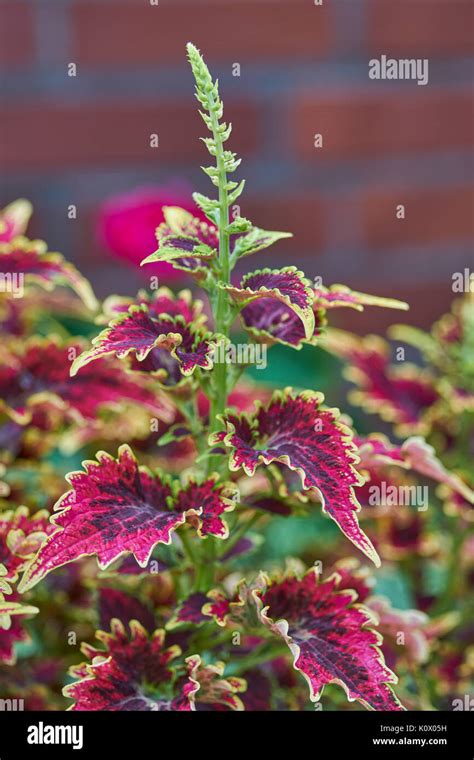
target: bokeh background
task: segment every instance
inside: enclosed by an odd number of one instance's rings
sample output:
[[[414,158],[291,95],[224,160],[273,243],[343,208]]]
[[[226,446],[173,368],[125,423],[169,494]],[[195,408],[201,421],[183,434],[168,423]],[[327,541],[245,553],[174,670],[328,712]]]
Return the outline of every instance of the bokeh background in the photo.
[[[144,186],[181,183],[181,187],[208,192],[210,183],[198,168],[208,157],[198,137],[204,133],[192,93],[193,85],[183,46],[189,38],[201,49],[220,83],[227,116],[235,126],[230,146],[244,158],[239,175],[248,181],[240,212],[265,228],[293,230],[295,238],[259,255],[256,266],[299,264],[310,277],[321,275],[326,284],[341,281],[361,290],[406,299],[412,307],[406,321],[425,327],[446,310],[453,297],[451,275],[473,264],[472,247],[474,232],[472,172],[474,3],[470,0],[324,0],[320,7],[311,0],[160,0],[157,6],[146,0],[1,0],[0,7],[2,116],[0,125],[1,203],[22,196],[30,198],[36,208],[31,232],[74,261],[102,296],[111,292],[134,293],[144,276],[113,259],[96,237],[97,209],[112,195]],[[429,85],[422,87],[411,81],[370,81],[367,61],[383,54],[394,58],[429,58]],[[394,315],[376,308],[356,317],[341,313],[338,323],[361,332],[382,332]],[[396,220],[396,204],[406,205],[406,219]],[[314,134],[323,133],[324,149],[314,148]],[[68,219],[67,207],[76,204],[77,219]],[[152,133],[159,134],[159,148],[149,147]],[[70,62],[77,66],[77,76],[67,76]]]

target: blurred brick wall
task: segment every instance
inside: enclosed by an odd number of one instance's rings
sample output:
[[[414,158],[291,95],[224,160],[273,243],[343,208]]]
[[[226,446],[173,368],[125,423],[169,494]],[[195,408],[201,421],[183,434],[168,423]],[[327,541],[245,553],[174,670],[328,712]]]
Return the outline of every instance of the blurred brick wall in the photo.
[[[27,195],[36,205],[34,232],[74,260],[91,278],[100,295],[116,290],[131,292],[140,284],[139,276],[111,261],[94,240],[94,218],[97,207],[108,196],[140,186],[182,179],[205,193],[210,187],[198,168],[207,156],[197,137],[204,133],[192,94],[192,79],[184,57],[184,43],[190,38],[204,53],[213,73],[219,77],[227,116],[235,124],[231,145],[244,159],[239,176],[248,179],[241,212],[263,227],[293,230],[295,239],[254,258],[255,267],[291,263],[301,265],[309,276],[321,275],[326,283],[339,280],[361,289],[408,299],[412,306],[410,322],[427,325],[452,299],[451,274],[472,264],[474,228],[472,175],[474,2],[470,0],[324,0],[321,8],[309,0],[159,0],[158,7],[145,0],[0,0],[0,57],[3,112],[0,127],[0,159],[4,170],[0,202]],[[429,58],[429,85],[399,81],[371,81],[368,76],[368,60],[383,54],[397,58]],[[357,319],[358,328],[381,330],[394,316],[373,310]],[[67,205],[77,204],[78,220],[67,220]],[[396,205],[405,204],[406,220],[395,219]],[[323,133],[324,149],[314,148],[314,133]],[[159,149],[149,148],[150,133],[159,134]],[[66,67],[73,61],[78,76],[69,78]],[[241,64],[240,78],[232,75],[235,62]]]

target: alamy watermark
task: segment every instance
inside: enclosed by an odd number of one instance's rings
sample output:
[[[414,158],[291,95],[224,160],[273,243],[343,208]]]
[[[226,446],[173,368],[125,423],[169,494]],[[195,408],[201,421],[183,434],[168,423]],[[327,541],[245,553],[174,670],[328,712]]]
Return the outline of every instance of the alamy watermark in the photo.
[[[220,342],[215,347],[212,352],[212,359],[214,364],[231,364],[254,365],[260,370],[267,368],[267,346],[264,344],[253,344],[245,343],[239,344]]]
[[[470,694],[466,694],[461,698],[457,698],[452,700],[452,705],[453,711],[474,711],[474,698]]]
[[[474,272],[471,272],[468,268],[464,268],[463,272],[454,272],[452,276],[452,291],[455,293],[474,293]]]
[[[369,78],[380,80],[412,80],[417,82],[417,85],[423,86],[428,84],[429,78],[429,59],[397,59],[389,58],[385,55],[381,55],[380,59],[371,59],[368,64],[369,68]]]
[[[24,711],[25,707],[24,706],[24,699],[8,698],[6,699],[0,698],[0,712],[7,711]]]
[[[28,744],[35,745],[72,745],[73,750],[79,750],[83,748],[83,725],[49,725],[41,722],[28,726],[27,740]]]
[[[15,273],[7,272],[9,273],[0,272],[0,293],[11,293],[14,298],[22,298],[24,294],[24,273]]]
[[[428,486],[406,486],[408,485],[398,486],[381,481],[380,485],[369,485],[368,489],[369,493],[368,502],[370,506],[409,506],[416,507],[418,511],[426,511],[429,503]]]

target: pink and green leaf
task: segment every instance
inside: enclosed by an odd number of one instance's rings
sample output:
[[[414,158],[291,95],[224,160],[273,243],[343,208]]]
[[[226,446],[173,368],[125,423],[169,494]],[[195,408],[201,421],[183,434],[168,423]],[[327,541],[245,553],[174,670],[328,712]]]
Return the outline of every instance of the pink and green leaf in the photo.
[[[248,476],[253,476],[258,466],[279,463],[298,473],[304,490],[314,489],[319,495],[325,512],[336,522],[344,534],[363,552],[378,565],[380,560],[371,542],[359,526],[356,514],[360,507],[354,492],[354,487],[363,484],[363,479],[353,466],[358,460],[350,429],[340,422],[338,409],[323,408],[323,395],[307,391],[296,395],[289,388],[284,392],[275,392],[271,400],[265,405],[257,405],[256,411],[248,415],[228,415],[224,417],[225,431],[211,437],[210,445],[224,444],[231,449],[230,467],[233,472],[242,468]]]
[[[147,359],[152,352],[165,350],[178,362],[181,373],[186,376],[191,375],[197,367],[207,370],[213,368],[212,357],[214,345],[210,334],[187,323],[182,316],[171,317],[161,314],[154,317],[147,304],[143,303],[138,305],[134,304],[127,311],[111,321],[108,327],[92,340],[94,348],[81,354],[72,365],[71,371],[72,377],[83,367],[97,359],[112,354],[122,360],[132,353],[139,363]]]
[[[389,686],[397,682],[397,678],[386,666],[379,647],[382,642],[380,635],[371,627],[376,621],[368,610],[354,603],[355,595],[351,590],[339,590],[337,573],[324,581],[319,581],[317,573],[312,569],[301,580],[291,575],[276,581],[262,580],[262,589],[255,594],[259,607],[259,613],[262,623],[286,642],[294,658],[294,667],[301,672],[309,684],[311,700],[318,701],[326,684],[336,683],[344,689],[350,702],[357,700],[370,709],[380,711],[398,711],[404,709]]]
[[[78,377],[70,377],[72,359],[83,351],[84,345],[78,341],[62,344],[54,338],[48,339],[31,338],[21,347],[0,349],[0,406],[16,423],[28,424],[36,411],[52,409],[59,410],[64,418],[81,422],[85,420],[95,420],[100,408],[116,408],[126,401],[138,404],[164,421],[171,421],[174,412],[171,404],[162,394],[152,390],[144,378],[132,378],[119,363],[109,358],[103,359],[88,367]]]
[[[280,343],[299,350],[306,343],[315,344],[322,332],[326,323],[323,310],[319,310],[314,313],[315,325],[311,336],[307,339],[305,327],[301,318],[287,304],[273,298],[262,297],[243,307],[240,314],[245,330],[260,342],[269,344]]]
[[[203,664],[200,655],[194,655],[186,659],[190,681],[197,683],[199,687],[195,693],[196,709],[218,709],[222,706],[233,710],[240,711],[244,710],[243,702],[238,695],[246,690],[247,684],[244,679],[229,676],[224,678],[225,665],[222,661],[214,664]]]
[[[146,304],[152,316],[157,317],[163,314],[170,317],[182,316],[186,323],[202,324],[206,319],[202,312],[203,304],[201,300],[193,299],[191,291],[187,289],[180,291],[176,296],[168,287],[161,287],[150,295],[144,290],[140,290],[135,299],[126,297],[112,296],[107,297],[103,304],[103,312],[107,322],[120,314],[126,313],[132,304]]]
[[[84,278],[72,264],[66,261],[60,253],[49,252],[45,243],[40,240],[29,240],[23,237],[16,237],[10,242],[0,242],[0,272],[4,275],[24,275],[26,283],[33,282],[42,286],[47,290],[52,290],[55,285],[66,285],[72,288],[83,301],[89,309],[96,311],[98,304],[89,282]]]
[[[181,208],[168,206],[163,208],[165,220],[156,230],[158,245],[157,250],[144,259],[141,264],[159,261],[166,261],[171,263],[196,259],[206,261],[216,257],[219,243],[218,232],[216,227],[205,222]]]
[[[413,436],[404,441],[402,445],[394,445],[384,436],[375,434],[364,439],[358,439],[359,456],[361,460],[360,468],[379,468],[394,465],[417,472],[423,476],[443,484],[456,492],[470,503],[474,505],[474,491],[468,487],[457,474],[449,472],[436,455],[435,449],[419,436]]]
[[[2,577],[8,581],[16,581],[19,574],[37,552],[46,539],[52,532],[54,528],[49,521],[49,514],[47,510],[40,510],[31,516],[27,507],[21,506],[14,509],[0,510],[0,562],[6,568]]]
[[[407,433],[424,433],[430,425],[427,417],[435,403],[439,401],[440,395],[436,387],[435,379],[430,372],[406,363],[401,367],[395,367],[390,364],[389,344],[377,336],[369,336],[361,338],[341,330],[330,329],[324,336],[323,347],[349,363],[345,373],[348,379],[357,385],[358,389],[350,393],[349,400],[357,406],[361,406],[369,412],[379,414],[383,420],[396,423],[400,435]]]
[[[310,339],[314,334],[315,318],[312,306],[313,296],[309,281],[305,278],[303,273],[293,266],[280,269],[264,269],[246,274],[242,279],[239,287],[226,285],[225,289],[229,294],[234,302],[242,308],[258,299],[273,299],[284,304],[292,310],[303,323],[305,339]]]
[[[239,259],[251,255],[272,245],[280,240],[287,238],[292,237],[292,233],[277,231],[268,231],[255,227],[251,227],[249,231],[241,234],[231,235],[231,242],[230,246],[232,255],[234,259]]]
[[[0,242],[9,242],[16,237],[24,235],[33,210],[30,201],[23,199],[19,199],[5,206],[0,212]]]
[[[43,577],[56,568],[85,556],[96,555],[100,569],[104,569],[124,554],[131,552],[141,567],[146,567],[155,545],[171,543],[173,531],[190,519],[201,536],[214,535],[223,539],[229,532],[221,515],[234,508],[235,499],[230,497],[232,490],[228,484],[217,484],[214,477],[202,483],[191,481],[184,487],[157,471],[153,473],[147,468],[139,466],[130,448],[124,445],[119,448],[117,460],[105,452],[97,452],[96,461],[83,462],[84,471],[72,473],[66,478],[72,487],[55,505],[58,514],[51,518],[57,528],[27,567],[19,588],[25,590],[37,584]]]
[[[189,624],[198,625],[208,620],[202,612],[202,608],[209,600],[205,593],[197,591],[191,594],[179,604],[173,616],[167,623],[166,627],[169,631],[181,624]]]
[[[157,629],[151,636],[138,621],[130,621],[130,634],[121,621],[114,619],[111,623],[111,633],[100,631],[95,635],[105,648],[98,648],[83,644],[82,651],[90,661],[71,668],[70,674],[78,680],[64,688],[63,695],[75,701],[69,709],[76,711],[190,711],[194,709],[194,695],[199,685],[189,677],[178,679],[171,663],[182,653],[177,645],[165,648],[165,632]]]
[[[353,308],[362,312],[365,306],[376,306],[387,308],[406,310],[409,308],[407,303],[395,299],[375,296],[351,290],[347,285],[335,284],[327,288],[323,285],[314,288],[314,295],[315,307],[327,309],[337,307],[348,307]]]
[[[99,588],[98,601],[99,622],[101,630],[109,630],[112,619],[119,619],[122,623],[127,624],[133,620],[138,621],[150,634],[156,629],[155,616],[149,607],[137,598],[119,589],[107,587]]]

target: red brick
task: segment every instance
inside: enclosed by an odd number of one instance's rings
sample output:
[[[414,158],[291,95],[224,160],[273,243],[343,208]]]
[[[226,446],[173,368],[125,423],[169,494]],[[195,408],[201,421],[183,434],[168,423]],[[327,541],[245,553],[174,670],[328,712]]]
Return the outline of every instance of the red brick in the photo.
[[[5,68],[19,68],[25,66],[33,60],[35,52],[34,31],[34,9],[28,4],[19,0],[11,1],[7,0],[1,3],[0,8],[0,67]]]
[[[43,102],[11,106],[4,115],[0,127],[0,159],[6,167],[60,169],[82,165],[118,165],[145,162],[150,163],[171,162],[177,164],[191,160],[206,163],[207,151],[198,139],[206,130],[191,101],[159,102],[155,105],[142,101],[130,101],[117,103],[69,105]],[[258,127],[256,109],[251,102],[227,103],[226,117],[234,123],[236,130],[229,143],[230,147],[245,156],[256,148]],[[150,134],[159,134],[159,149],[149,148]]]
[[[383,188],[369,192],[361,201],[361,220],[367,245],[371,249],[377,252],[380,248],[410,245],[424,245],[432,243],[443,243],[451,241],[469,241],[474,239],[474,188],[467,187],[448,188],[415,192],[401,187],[398,191],[392,190],[388,192]],[[405,206],[405,219],[396,219],[396,207],[399,203]]]
[[[289,139],[294,141],[296,151],[302,159],[318,162],[327,158],[374,157],[386,154],[399,154],[409,151],[420,151],[469,146],[474,142],[473,107],[474,103],[471,92],[462,89],[455,91],[444,89],[428,90],[414,84],[410,92],[393,89],[393,93],[361,91],[339,92],[330,97],[325,94],[303,93],[297,98],[290,111],[292,115],[288,130]],[[317,132],[323,135],[323,148],[314,148],[314,136]]]
[[[174,0],[160,0],[159,5],[154,7],[143,1],[139,4],[123,1],[105,5],[95,2],[79,2],[73,8],[74,51],[73,59],[90,66],[170,64],[184,63],[184,47],[189,38],[202,49],[210,63],[215,59],[239,63],[248,58],[265,62],[271,55],[281,59],[305,56],[311,58],[324,54],[329,48],[331,41],[330,2],[318,7],[308,0],[291,0],[291,7],[286,0],[240,0],[236,3],[217,0],[178,2]]]
[[[244,193],[241,208],[242,214],[250,219],[255,225],[271,230],[281,230],[293,233],[293,238],[283,240],[270,250],[273,256],[278,255],[279,260],[286,255],[286,264],[294,263],[292,259],[298,254],[312,252],[316,253],[321,251],[325,244],[325,202],[321,197],[291,195],[290,197],[279,195],[273,198],[269,197],[247,198]],[[259,256],[265,255],[263,251]]]
[[[368,40],[369,50],[376,55],[384,53],[391,56],[406,55],[415,57],[452,55],[457,56],[474,54],[474,6],[471,0],[398,0],[392,3],[385,0],[370,0],[368,7]]]

